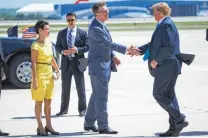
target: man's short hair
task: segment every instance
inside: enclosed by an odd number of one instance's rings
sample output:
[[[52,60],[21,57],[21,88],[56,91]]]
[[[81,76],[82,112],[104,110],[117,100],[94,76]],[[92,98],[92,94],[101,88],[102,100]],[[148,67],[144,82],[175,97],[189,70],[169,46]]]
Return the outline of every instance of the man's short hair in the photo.
[[[95,4],[94,4],[92,8],[92,11],[95,16],[96,16],[96,14],[99,10],[100,7],[105,6],[106,6],[106,3],[104,2],[100,2]]]
[[[74,16],[76,20],[77,17],[75,13],[73,12],[69,12],[71,13],[67,13],[66,16],[66,17],[70,16]]]
[[[35,29],[37,34],[39,34],[39,29],[42,29],[43,30],[45,25],[49,25],[50,24],[46,21],[42,20],[38,20],[36,24],[35,25]]]
[[[152,7],[152,9],[157,11],[161,13],[165,16],[170,16],[171,12],[171,9],[167,3],[163,2],[161,2],[154,4]]]

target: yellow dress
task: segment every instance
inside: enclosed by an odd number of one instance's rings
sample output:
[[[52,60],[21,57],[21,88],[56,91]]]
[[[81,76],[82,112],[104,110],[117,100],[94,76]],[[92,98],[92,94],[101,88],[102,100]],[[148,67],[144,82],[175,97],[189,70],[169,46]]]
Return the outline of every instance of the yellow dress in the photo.
[[[52,76],[53,72],[51,63],[53,55],[52,50],[52,44],[49,42],[41,43],[37,42],[33,42],[31,49],[37,50],[38,52],[36,68],[37,74],[37,79],[38,85],[37,89],[33,89],[33,85],[32,87],[33,82],[31,83],[31,87],[32,99],[38,101],[42,101],[45,99],[52,99],[53,95],[54,87],[54,80]],[[49,63],[47,64],[39,64],[41,63]]]

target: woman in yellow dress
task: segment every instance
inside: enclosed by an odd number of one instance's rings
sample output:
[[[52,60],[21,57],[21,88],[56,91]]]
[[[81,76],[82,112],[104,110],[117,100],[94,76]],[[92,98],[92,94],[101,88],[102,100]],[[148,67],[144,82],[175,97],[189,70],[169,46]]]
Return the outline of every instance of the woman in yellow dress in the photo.
[[[36,24],[35,26],[36,32],[38,36],[37,40],[32,44],[31,51],[32,73],[32,80],[31,87],[32,99],[36,101],[35,104],[35,113],[38,125],[37,132],[38,135],[43,136],[47,136],[49,132],[54,135],[59,135],[59,132],[56,132],[53,128],[51,122],[51,101],[53,96],[54,86],[54,80],[58,79],[60,75],[59,71],[58,66],[53,56],[52,47],[51,41],[50,43],[48,39],[50,29],[49,27],[49,23],[43,20],[39,20]],[[43,100],[45,105],[44,107],[44,111],[46,120],[46,125],[44,129],[41,119],[42,113],[42,106]],[[52,66],[55,70],[55,72],[53,75],[53,71]]]

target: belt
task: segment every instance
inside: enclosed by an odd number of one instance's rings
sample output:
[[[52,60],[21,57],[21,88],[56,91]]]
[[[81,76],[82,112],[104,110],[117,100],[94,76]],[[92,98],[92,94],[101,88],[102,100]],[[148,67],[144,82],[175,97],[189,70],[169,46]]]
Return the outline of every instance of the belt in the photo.
[[[38,64],[42,64],[47,65],[51,65],[51,63],[38,62],[36,63]]]

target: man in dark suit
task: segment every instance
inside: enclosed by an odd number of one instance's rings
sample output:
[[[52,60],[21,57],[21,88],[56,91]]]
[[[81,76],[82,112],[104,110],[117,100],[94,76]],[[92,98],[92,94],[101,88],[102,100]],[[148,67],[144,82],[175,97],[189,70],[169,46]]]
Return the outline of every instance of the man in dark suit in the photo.
[[[111,72],[112,70],[116,71],[116,65],[120,65],[120,60],[113,54],[113,50],[123,54],[128,53],[132,55],[138,55],[139,53],[137,48],[130,47],[128,48],[125,46],[119,44],[113,43],[110,33],[107,28],[105,22],[108,18],[109,11],[104,2],[100,2],[93,5],[92,9],[94,14],[96,18],[92,22],[89,27],[88,33],[89,41],[89,52],[88,56],[89,62],[89,73],[91,81],[92,91],[91,97],[88,106],[87,112],[85,118],[84,129],[87,131],[99,132],[101,134],[117,134],[118,132],[111,129],[108,124],[107,102],[108,100],[108,85],[110,80]],[[98,130],[95,126],[95,120],[98,124]]]
[[[169,122],[170,126],[168,131],[164,133],[159,135],[161,137],[165,137],[178,136],[184,127],[188,126],[188,122],[185,119],[185,115],[181,114],[176,96],[175,91],[175,87],[178,76],[181,72],[181,68],[183,59],[187,58],[191,60],[188,64],[189,64],[193,61],[194,55],[180,54],[180,47],[179,34],[177,29],[174,23],[169,16],[170,16],[171,9],[169,8],[168,4],[164,3],[156,3],[153,7],[155,19],[158,23],[156,29],[153,34],[150,42],[140,47],[139,48],[142,54],[145,54],[143,59],[146,60],[148,59],[148,65],[150,73],[154,78],[153,95],[156,100],[162,108],[168,112],[169,116]]]
[[[3,71],[2,73],[3,66],[3,62],[0,56],[0,99],[1,97],[2,82],[2,78],[3,74],[2,75]],[[7,136],[10,134],[8,133],[3,132],[0,128],[0,136]]]
[[[78,106],[79,116],[84,116],[86,112],[86,99],[85,88],[84,71],[85,69],[79,67],[84,63],[80,60],[85,58],[84,53],[88,51],[89,49],[87,33],[76,26],[76,14],[74,13],[69,13],[66,15],[66,19],[68,23],[68,27],[60,31],[58,34],[56,45],[56,50],[60,53],[62,54],[61,65],[62,88],[61,104],[61,108],[59,113],[55,115],[60,116],[68,113],[68,110],[70,95],[71,84],[72,74],[74,77],[79,100],[78,102]]]

